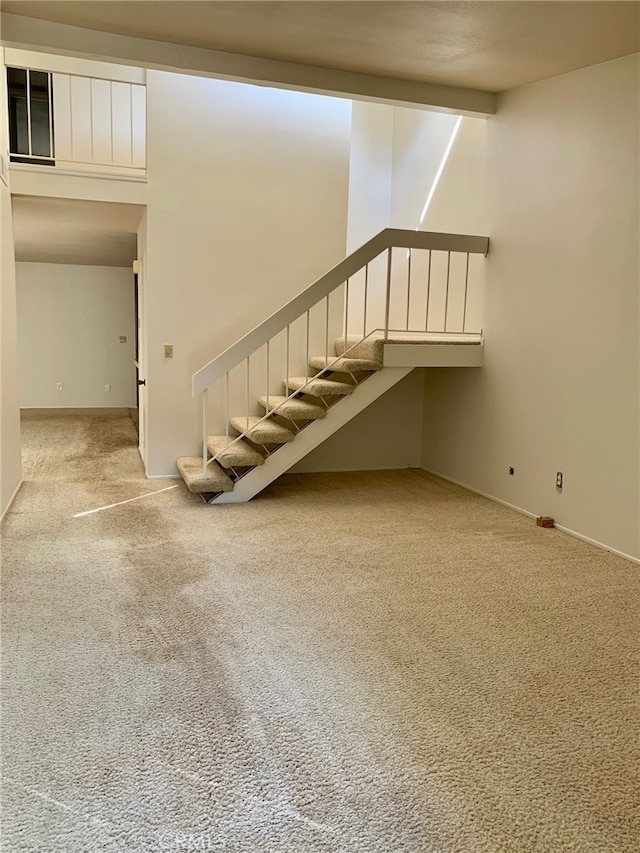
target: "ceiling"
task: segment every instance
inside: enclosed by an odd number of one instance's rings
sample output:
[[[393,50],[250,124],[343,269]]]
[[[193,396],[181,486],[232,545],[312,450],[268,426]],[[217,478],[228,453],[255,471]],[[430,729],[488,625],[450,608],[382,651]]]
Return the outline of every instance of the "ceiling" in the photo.
[[[145,207],[137,205],[27,196],[12,196],[16,260],[34,262],[129,267],[137,256],[137,229]]]
[[[2,11],[106,32],[328,68],[497,92],[640,51],[640,2],[634,2],[478,2],[378,2],[325,0],[321,2],[257,2],[238,0],[234,2],[127,0],[80,2],[2,1]]]
[[[428,2],[342,1],[278,2],[183,0],[93,0],[89,2],[1,0],[3,12],[118,34],[332,69],[497,92],[640,51],[640,2],[544,2]],[[18,196],[13,199],[17,261],[129,266],[136,256],[136,232],[144,208],[134,205]]]

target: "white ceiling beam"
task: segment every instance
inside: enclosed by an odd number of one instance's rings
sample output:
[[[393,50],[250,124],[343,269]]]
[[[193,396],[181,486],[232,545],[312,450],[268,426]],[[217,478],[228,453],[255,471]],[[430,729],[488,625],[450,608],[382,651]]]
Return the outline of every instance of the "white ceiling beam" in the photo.
[[[2,13],[1,18],[2,44],[6,47],[34,50],[148,68],[230,80],[274,87],[397,105],[435,109],[458,114],[487,116],[496,113],[497,95],[486,91],[336,70],[301,64],[150,40],[87,29],[21,16]]]

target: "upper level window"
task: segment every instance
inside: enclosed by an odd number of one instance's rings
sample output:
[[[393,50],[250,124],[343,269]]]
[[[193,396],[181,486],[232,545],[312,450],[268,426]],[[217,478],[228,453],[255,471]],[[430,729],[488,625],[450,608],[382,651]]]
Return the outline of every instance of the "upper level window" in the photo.
[[[54,139],[51,73],[11,67],[7,71],[9,118],[10,160],[14,162],[47,165],[55,165],[54,156]]]
[[[146,177],[146,90],[143,73],[138,69],[129,69],[114,65],[114,77],[93,77],[88,74],[51,70],[44,71],[26,68],[30,58],[15,56],[7,67],[8,114],[9,124],[9,160],[12,165],[30,164],[39,168],[43,165],[54,167],[58,173],[75,172],[110,175],[137,179]],[[89,73],[96,64],[77,60],[70,66]],[[24,52],[10,49],[9,53],[20,54]],[[96,70],[106,72],[101,63]]]

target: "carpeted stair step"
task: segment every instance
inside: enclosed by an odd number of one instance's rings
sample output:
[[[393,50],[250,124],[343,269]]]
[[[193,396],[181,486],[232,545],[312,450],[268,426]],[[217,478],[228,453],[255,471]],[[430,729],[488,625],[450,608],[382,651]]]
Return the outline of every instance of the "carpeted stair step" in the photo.
[[[327,377],[311,378],[308,380],[304,377],[294,377],[289,379],[287,384],[290,391],[301,391],[305,394],[312,396],[322,397],[327,396],[345,396],[352,393],[356,386],[346,383],[336,381]]]
[[[233,491],[234,486],[233,482],[215,461],[208,463],[207,477],[203,476],[203,464],[202,457],[179,457],[176,463],[178,470],[190,491],[197,494]]]
[[[259,405],[269,412],[276,410],[275,414],[293,421],[307,421],[325,418],[326,410],[321,406],[306,402],[300,399],[289,399],[283,396],[269,395],[268,402],[266,396],[262,396],[258,398]]]
[[[337,372],[344,372],[351,373],[365,371],[376,371],[382,368],[382,362],[376,360],[361,358],[339,357],[329,356],[328,359],[323,356],[315,356],[310,359],[309,364],[311,368],[320,371],[326,369]],[[327,364],[330,365],[327,369]]]
[[[221,436],[209,436],[207,444],[209,452],[212,456],[217,456],[216,460],[223,468],[240,467],[253,467],[264,463],[264,456],[247,442],[242,439],[233,442],[233,436],[228,437],[222,434]]]
[[[248,432],[247,429],[247,417],[235,417],[230,419],[230,426],[239,433],[246,433],[246,438],[257,444],[280,444],[293,441],[295,437],[295,433],[281,426],[275,422],[267,419],[263,420],[254,416],[248,418]]]
[[[366,359],[378,362],[383,364],[384,348],[384,340],[382,336],[378,337],[369,337],[363,340],[360,336],[347,336],[345,347],[345,338],[341,337],[335,340],[334,345],[336,355],[340,356],[344,354],[345,350],[349,350],[347,357],[351,358]]]

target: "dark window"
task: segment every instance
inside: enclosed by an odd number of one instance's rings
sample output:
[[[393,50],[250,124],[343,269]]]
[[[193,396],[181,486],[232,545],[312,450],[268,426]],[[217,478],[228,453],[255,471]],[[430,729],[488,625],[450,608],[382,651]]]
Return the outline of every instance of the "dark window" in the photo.
[[[10,161],[17,162],[54,165],[53,113],[52,108],[52,84],[51,75],[46,72],[15,68],[7,68],[9,115]]]

